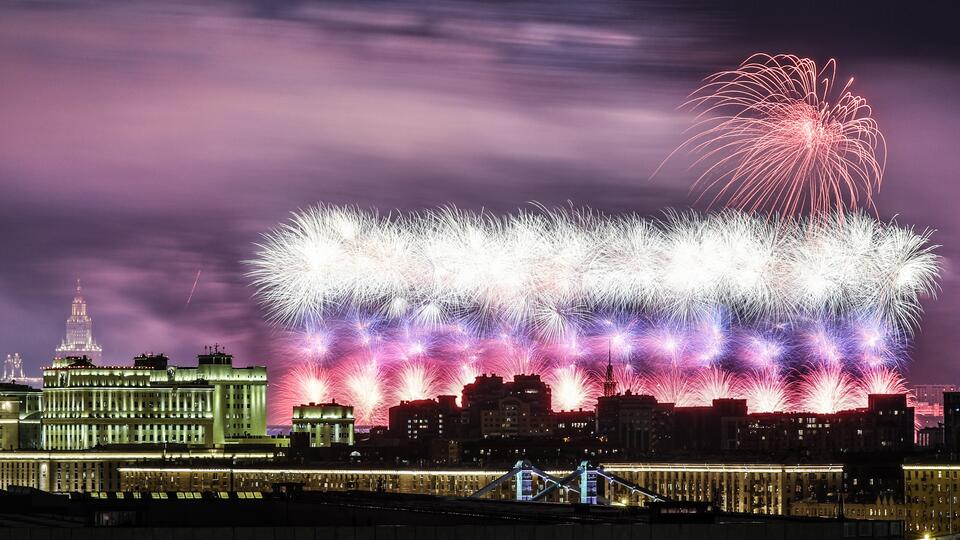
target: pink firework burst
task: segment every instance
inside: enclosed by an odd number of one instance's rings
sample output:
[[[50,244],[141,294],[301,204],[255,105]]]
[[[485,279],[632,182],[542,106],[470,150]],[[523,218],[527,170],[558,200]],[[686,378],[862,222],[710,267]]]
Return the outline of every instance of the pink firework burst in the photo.
[[[711,405],[714,399],[732,398],[737,396],[739,392],[739,381],[736,376],[729,372],[717,367],[708,367],[699,371],[694,382],[694,394],[698,405]]]
[[[330,385],[328,375],[318,362],[306,361],[297,364],[283,375],[278,384],[275,415],[284,422],[290,420],[293,406],[309,403],[321,403],[327,401],[330,396]]]
[[[445,393],[451,395],[457,396],[456,401],[459,406],[463,389],[466,385],[474,382],[477,377],[481,375],[481,370],[476,362],[468,361],[464,361],[457,366],[450,369],[445,387]]]
[[[437,394],[438,386],[438,379],[436,371],[430,364],[418,362],[406,362],[400,366],[395,382],[395,392],[397,400],[406,401],[422,400],[434,398]]]
[[[790,399],[785,381],[774,369],[762,369],[751,373],[746,376],[741,387],[741,396],[747,400],[749,412],[776,412],[790,409]]]
[[[754,54],[734,70],[719,72],[708,78],[687,103],[700,113],[695,128],[698,132],[680,148],[687,147],[700,154],[699,162],[708,166],[694,185],[713,201],[748,211],[768,210],[791,216],[806,212],[816,216],[829,214],[842,209],[857,209],[861,203],[872,208],[872,197],[882,181],[886,149],[883,137],[866,101],[850,92],[852,77],[844,86],[835,85],[836,61],[832,59],[819,68],[814,60],[791,55]]]
[[[386,421],[381,405],[384,400],[383,384],[384,374],[375,358],[349,363],[343,370],[340,377],[349,403],[354,406],[355,416],[360,425],[372,425]]]
[[[907,394],[909,391],[907,387],[905,379],[895,370],[885,366],[875,366],[865,369],[860,378],[860,383],[862,390],[865,394]]]
[[[629,364],[614,365],[614,379],[617,384],[617,390],[620,394],[629,392],[635,394],[640,394],[643,390],[643,379],[639,375],[636,369]]]
[[[812,367],[801,376],[799,393],[803,410],[818,413],[830,413],[857,408],[864,405],[865,395],[856,381],[837,364],[820,364]]]
[[[645,390],[656,398],[660,403],[673,403],[679,407],[692,406],[696,404],[695,389],[691,383],[689,377],[683,373],[679,369],[673,368],[650,375],[646,380],[644,386]]]
[[[510,343],[502,345],[501,352],[493,355],[494,359],[490,368],[495,373],[508,377],[519,374],[534,374],[543,375],[548,371],[549,365],[548,361],[536,346],[520,346]]]
[[[573,410],[584,406],[589,402],[592,394],[589,375],[574,363],[569,365],[555,368],[552,374],[550,383],[552,392],[553,408],[557,410]]]

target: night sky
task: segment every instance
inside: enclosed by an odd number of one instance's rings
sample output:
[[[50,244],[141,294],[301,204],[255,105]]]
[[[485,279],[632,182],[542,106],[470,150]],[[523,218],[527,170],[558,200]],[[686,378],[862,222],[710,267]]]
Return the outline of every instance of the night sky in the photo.
[[[244,364],[276,362],[278,336],[265,322],[243,272],[259,235],[296,210],[321,201],[400,210],[448,204],[506,212],[533,202],[652,214],[690,206],[692,174],[680,158],[651,181],[652,171],[683,139],[691,115],[676,108],[706,74],[735,66],[752,52],[787,52],[840,62],[840,79],[855,75],[854,90],[869,99],[888,144],[887,171],[876,205],[881,218],[932,230],[945,262],[939,297],[928,301],[907,373],[911,383],[960,382],[957,277],[954,269],[960,249],[957,173],[960,168],[959,58],[950,16],[930,2],[922,12],[887,8],[872,2],[809,3],[796,12],[746,1],[720,11],[704,3],[582,2],[404,2],[147,4],[122,2],[4,2],[0,12],[0,354],[21,352],[28,373],[36,376],[62,338],[75,278],[84,282],[96,334],[110,363],[125,363],[142,351],[164,352],[184,365],[207,344],[222,343]],[[202,274],[190,304],[186,302],[198,270]]]

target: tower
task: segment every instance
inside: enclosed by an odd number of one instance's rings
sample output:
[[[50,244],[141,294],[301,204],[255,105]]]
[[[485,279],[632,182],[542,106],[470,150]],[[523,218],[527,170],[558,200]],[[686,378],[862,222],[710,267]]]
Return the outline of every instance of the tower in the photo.
[[[87,305],[82,293],[82,289],[78,278],[74,297],[71,308],[71,313],[66,322],[66,330],[65,337],[61,344],[56,350],[55,359],[61,359],[67,357],[73,357],[86,356],[91,362],[100,362],[102,355],[102,348],[94,339],[92,333],[92,319],[87,313]]]
[[[608,345],[608,363],[606,367],[606,371],[605,378],[603,382],[603,396],[608,397],[616,395],[617,389],[617,384],[614,378],[612,363],[612,353],[610,348]]]

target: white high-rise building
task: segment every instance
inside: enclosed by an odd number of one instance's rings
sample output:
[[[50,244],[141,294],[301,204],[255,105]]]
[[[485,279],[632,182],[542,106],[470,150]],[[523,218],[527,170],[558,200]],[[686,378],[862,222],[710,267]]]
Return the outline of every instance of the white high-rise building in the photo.
[[[87,305],[83,296],[79,280],[78,279],[76,290],[71,309],[71,313],[66,322],[66,332],[65,337],[60,346],[56,349],[55,360],[55,365],[57,365],[56,359],[61,359],[67,357],[80,357],[85,356],[93,362],[101,361],[102,354],[102,348],[94,339],[92,333],[92,319],[87,313]]]
[[[8,382],[25,379],[22,367],[22,359],[19,353],[7,354],[4,364],[2,382]]]

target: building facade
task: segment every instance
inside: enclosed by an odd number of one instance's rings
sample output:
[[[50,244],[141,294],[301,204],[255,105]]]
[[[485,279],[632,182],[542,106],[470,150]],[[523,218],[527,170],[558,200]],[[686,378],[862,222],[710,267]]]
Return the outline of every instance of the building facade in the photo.
[[[3,426],[4,440],[0,450],[23,449],[34,450],[40,448],[41,438],[41,420],[42,394],[41,390],[26,385],[13,383],[0,383],[0,402],[4,402],[3,411]],[[10,435],[16,433],[15,439]]]
[[[267,372],[265,366],[238,367],[233,365],[233,356],[224,352],[219,346],[213,346],[198,356],[197,367],[186,367],[166,366],[166,372],[171,382],[202,380],[213,386],[213,400],[212,407],[214,419],[213,438],[215,442],[266,437],[267,407]]]
[[[281,467],[180,467],[160,465],[133,465],[120,467],[121,490],[176,491],[221,491],[230,488],[242,491],[269,491],[274,483],[302,483],[305,490],[358,490],[468,497],[502,475],[504,470],[468,469],[433,470],[285,468]],[[834,496],[841,484],[843,468],[838,465],[796,465],[646,463],[642,464],[610,464],[604,469],[677,501],[719,501],[720,508],[725,511],[764,514],[785,514],[792,501]],[[607,488],[605,497],[620,504],[641,505],[647,501],[623,488]],[[517,493],[511,482],[505,482],[488,496],[497,499],[513,499]],[[554,501],[571,502],[579,496],[567,496],[563,490],[557,490]],[[546,471],[555,476],[564,476],[571,471]]]
[[[274,458],[274,453],[256,450],[238,450],[228,451],[212,449],[200,449],[181,451],[167,451],[154,448],[134,451],[32,451],[0,452],[0,489],[6,489],[11,486],[24,486],[51,492],[104,492],[121,490],[119,470],[121,466],[160,460],[181,460],[193,463],[204,460],[231,461],[261,460]]]
[[[291,435],[292,440],[298,433],[307,438],[307,447],[329,447],[333,445],[345,445],[352,446],[354,442],[354,411],[352,406],[338,404],[334,402],[317,404],[311,403],[293,407]]]
[[[214,443],[213,386],[201,380],[170,382],[164,377],[158,377],[154,369],[142,367],[95,366],[87,359],[81,358],[66,366],[43,369],[44,378],[41,444],[45,450],[81,450],[110,445],[171,443],[194,445],[210,445]]]
[[[232,365],[232,356],[215,347],[198,356],[198,365],[194,367],[172,367],[164,354],[142,355],[135,358],[133,366],[97,366],[88,358],[62,358],[57,365],[43,370],[42,448],[50,450],[79,450],[118,444],[157,444],[164,443],[198,445],[222,444],[226,442],[266,438],[266,369],[262,366],[237,368]]]
[[[444,395],[435,400],[430,399],[424,400],[401,401],[401,404],[388,408],[388,431],[391,437],[399,439],[413,440],[448,439],[456,437],[460,432],[460,409],[456,404],[455,396]]]

